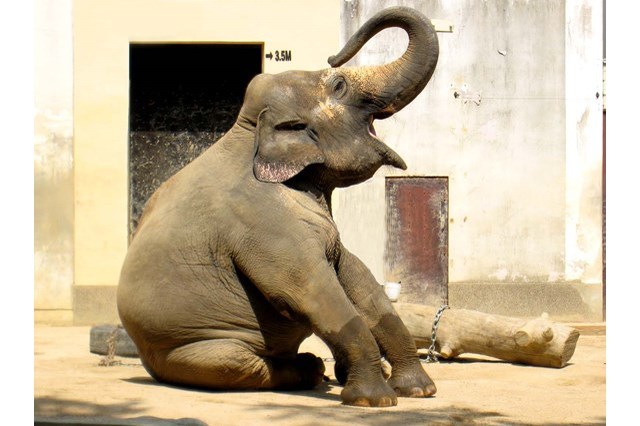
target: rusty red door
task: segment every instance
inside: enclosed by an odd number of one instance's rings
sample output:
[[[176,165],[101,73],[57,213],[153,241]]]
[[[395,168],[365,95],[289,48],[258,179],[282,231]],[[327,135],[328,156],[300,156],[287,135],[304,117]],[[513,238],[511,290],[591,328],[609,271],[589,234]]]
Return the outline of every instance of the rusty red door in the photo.
[[[402,288],[398,302],[438,305],[447,302],[448,264],[448,177],[387,177],[386,184],[387,241],[385,255],[385,280],[395,282],[401,282]]]

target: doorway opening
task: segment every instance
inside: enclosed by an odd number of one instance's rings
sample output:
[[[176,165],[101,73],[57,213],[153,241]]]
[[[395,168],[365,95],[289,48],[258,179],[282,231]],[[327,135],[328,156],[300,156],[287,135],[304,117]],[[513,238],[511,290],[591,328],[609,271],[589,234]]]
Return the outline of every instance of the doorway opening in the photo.
[[[161,184],[221,138],[233,126],[242,104],[246,87],[253,77],[262,72],[263,44],[145,44],[138,43],[129,45],[129,224],[129,241],[134,233],[147,200]]]

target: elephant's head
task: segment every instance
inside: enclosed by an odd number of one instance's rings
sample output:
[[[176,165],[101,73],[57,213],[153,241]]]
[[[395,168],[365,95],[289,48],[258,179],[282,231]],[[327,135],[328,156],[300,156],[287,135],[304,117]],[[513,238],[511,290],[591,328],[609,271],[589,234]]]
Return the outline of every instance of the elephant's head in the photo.
[[[371,177],[381,165],[390,165],[406,170],[405,162],[398,155],[375,136],[372,120],[387,118],[411,102],[423,89],[431,77],[437,62],[439,49],[436,33],[428,19],[413,9],[398,7],[384,10],[363,25],[351,38],[338,54],[329,58],[331,68],[314,72],[292,71],[274,75],[262,74],[253,79],[247,91],[238,122],[255,129],[254,173],[259,180],[269,182],[283,182],[303,172],[318,185],[327,188],[346,186],[361,182]],[[377,66],[337,68],[354,56],[369,39],[382,30],[391,27],[400,27],[409,34],[409,44],[403,55],[394,62]]]

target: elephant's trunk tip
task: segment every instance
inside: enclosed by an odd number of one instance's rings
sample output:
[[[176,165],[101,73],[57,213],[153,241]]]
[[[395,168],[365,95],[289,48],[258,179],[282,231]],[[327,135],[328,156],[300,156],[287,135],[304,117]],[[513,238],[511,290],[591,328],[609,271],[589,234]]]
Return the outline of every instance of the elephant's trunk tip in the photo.
[[[333,68],[340,67],[338,66],[342,65],[339,61],[337,57],[337,55],[333,55],[328,58],[328,64]]]

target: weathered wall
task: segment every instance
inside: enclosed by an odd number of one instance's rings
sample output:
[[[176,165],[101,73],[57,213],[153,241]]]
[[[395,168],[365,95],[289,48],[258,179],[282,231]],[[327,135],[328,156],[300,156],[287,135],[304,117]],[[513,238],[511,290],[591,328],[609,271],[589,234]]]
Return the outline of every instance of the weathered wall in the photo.
[[[602,283],[602,199],[603,189],[602,182],[603,160],[603,78],[603,17],[602,3],[594,0],[566,0],[565,58],[566,64],[566,180],[565,279],[574,280],[596,285]]]
[[[72,64],[72,0],[38,0],[35,5],[35,92],[34,185],[34,286],[35,319],[42,322],[63,323],[71,320],[73,273],[73,154],[72,86],[73,82]]]
[[[440,55],[438,66],[426,90],[399,114],[376,124],[378,135],[407,161],[408,171],[384,169],[365,184],[335,193],[335,214],[344,243],[363,258],[380,281],[385,279],[384,243],[385,233],[384,177],[391,175],[449,176],[449,279],[453,290],[456,283],[555,283],[568,281],[601,284],[601,236],[600,197],[601,135],[601,99],[595,96],[601,85],[602,12],[596,1],[535,1],[432,1],[355,0],[342,2],[342,43],[377,10],[399,4],[414,7],[433,19],[447,20],[454,25],[453,33],[439,33]],[[400,55],[406,46],[406,37],[401,30],[387,30],[373,39],[351,63],[360,64],[387,62]],[[593,308],[598,311],[598,300],[593,300]]]

